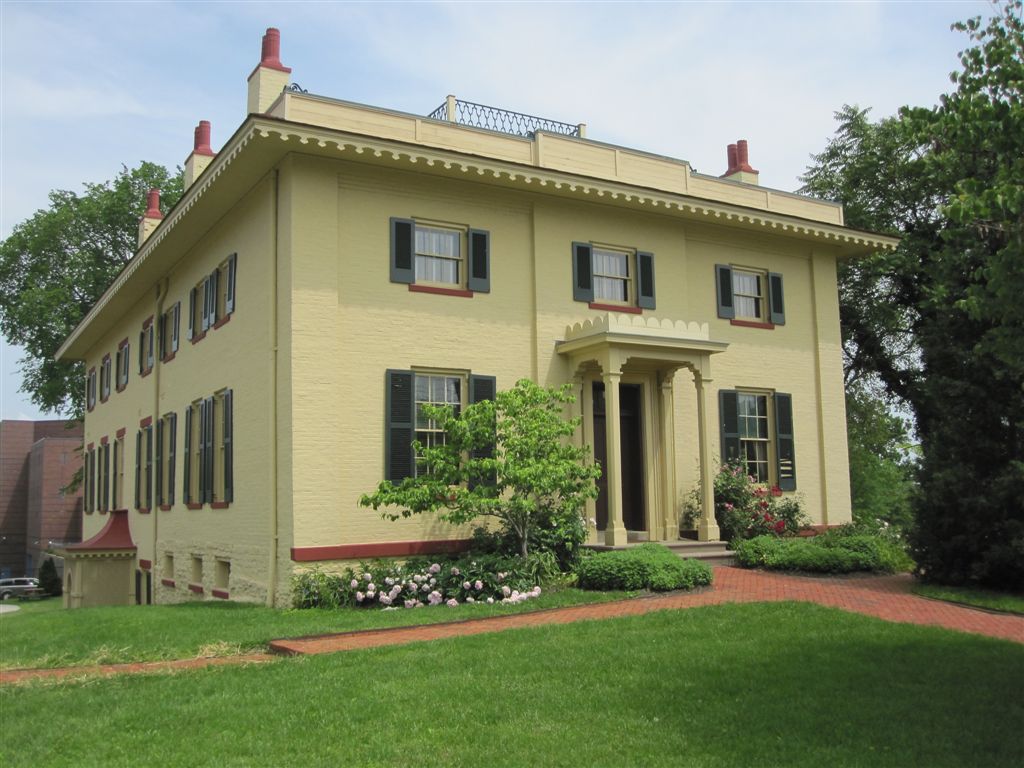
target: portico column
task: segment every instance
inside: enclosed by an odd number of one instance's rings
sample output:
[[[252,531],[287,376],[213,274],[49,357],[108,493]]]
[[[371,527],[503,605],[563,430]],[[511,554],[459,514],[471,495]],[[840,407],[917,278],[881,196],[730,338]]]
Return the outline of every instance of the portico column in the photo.
[[[700,471],[700,482],[702,497],[702,511],[698,526],[698,541],[719,541],[720,531],[716,521],[714,507],[714,478],[710,458],[708,426],[708,415],[710,411],[708,404],[709,391],[706,386],[712,381],[698,373],[694,377],[697,395],[698,436]]]
[[[660,385],[661,433],[661,461],[663,525],[663,540],[674,541],[678,539],[678,505],[676,497],[674,408],[674,370],[662,374]]]
[[[603,470],[607,478],[607,495],[608,519],[606,525],[604,543],[610,546],[624,546],[627,542],[627,534],[623,520],[620,426],[620,386],[621,372],[604,373],[602,377],[605,387],[606,460]]]

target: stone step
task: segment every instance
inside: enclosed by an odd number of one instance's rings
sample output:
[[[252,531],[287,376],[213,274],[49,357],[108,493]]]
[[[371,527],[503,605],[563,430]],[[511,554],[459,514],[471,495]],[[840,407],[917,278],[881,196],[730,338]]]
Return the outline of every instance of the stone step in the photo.
[[[735,556],[728,548],[726,542],[700,542],[689,540],[680,540],[673,542],[664,542],[666,546],[682,558],[698,559],[711,565],[735,565]]]

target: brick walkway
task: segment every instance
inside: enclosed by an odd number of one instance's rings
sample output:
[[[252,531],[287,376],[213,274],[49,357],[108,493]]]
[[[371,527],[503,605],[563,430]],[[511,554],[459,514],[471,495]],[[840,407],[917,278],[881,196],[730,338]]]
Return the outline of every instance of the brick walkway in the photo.
[[[677,609],[729,603],[764,602],[788,600],[812,602],[891,621],[936,626],[1024,643],[1024,617],[998,614],[922,598],[911,593],[912,579],[908,575],[825,577],[793,576],[721,566],[715,568],[714,587],[695,593],[677,593],[609,603],[586,605],[489,618],[455,621],[443,624],[362,631],[314,637],[271,641],[271,650],[279,654],[318,654],[502,631],[512,629],[638,615],[658,610]],[[54,669],[0,671],[0,685],[32,679],[104,676],[129,673],[170,671],[211,666],[259,663],[276,658],[270,654],[250,654],[242,656]]]

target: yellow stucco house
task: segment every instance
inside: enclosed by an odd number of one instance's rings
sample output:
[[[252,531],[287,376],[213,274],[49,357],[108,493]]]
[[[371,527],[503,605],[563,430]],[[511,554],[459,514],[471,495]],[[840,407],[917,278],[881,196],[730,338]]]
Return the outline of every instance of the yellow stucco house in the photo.
[[[140,227],[138,252],[59,350],[58,358],[86,361],[84,543],[67,549],[66,601],[69,606],[228,597],[284,604],[296,569],[366,557],[457,549],[468,533],[424,517],[393,523],[356,504],[360,494],[416,470],[410,441],[437,438],[415,416],[419,402],[471,403],[526,377],[547,386],[571,382],[583,424],[578,437],[606,468],[600,499],[588,509],[594,543],[677,539],[681,498],[725,458],[743,456],[752,475],[802,497],[814,523],[829,525],[851,520],[836,274],[837,260],[896,245],[893,239],[845,227],[840,205],[759,187],[743,141],[730,147],[724,177],[696,174],[686,162],[586,139],[585,125],[566,125],[449,98],[427,117],[312,95],[289,85],[291,71],[280,62],[278,30],[267,30],[260,62],[248,79],[248,116],[216,154],[210,146],[210,124],[200,122],[186,166],[186,192],[165,216],[154,193]],[[707,493],[698,532],[703,541],[719,538]]]

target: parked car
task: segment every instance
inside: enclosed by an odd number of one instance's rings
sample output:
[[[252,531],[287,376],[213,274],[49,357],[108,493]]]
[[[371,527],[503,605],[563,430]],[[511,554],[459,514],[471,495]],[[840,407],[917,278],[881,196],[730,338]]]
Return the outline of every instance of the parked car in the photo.
[[[11,598],[39,588],[39,581],[37,578],[25,577],[19,578],[10,578],[0,579],[0,600],[7,600]]]

